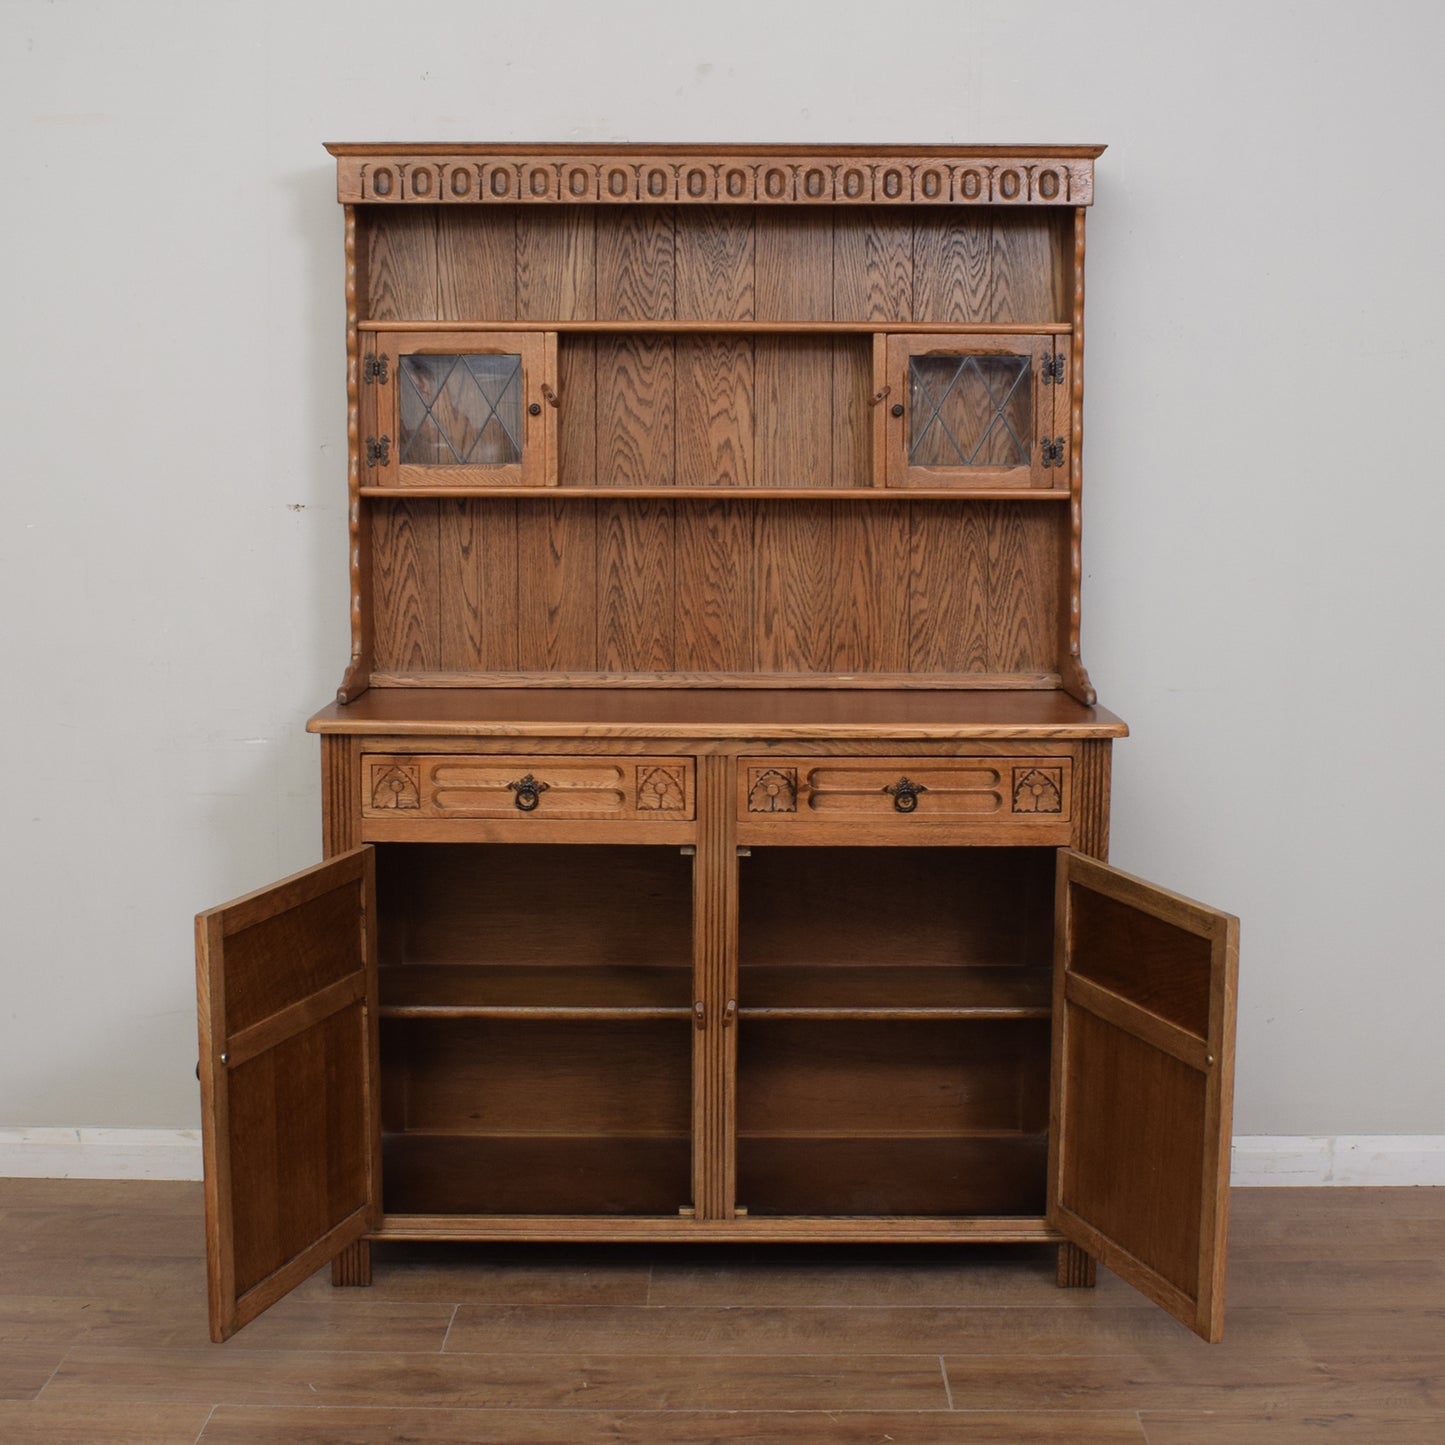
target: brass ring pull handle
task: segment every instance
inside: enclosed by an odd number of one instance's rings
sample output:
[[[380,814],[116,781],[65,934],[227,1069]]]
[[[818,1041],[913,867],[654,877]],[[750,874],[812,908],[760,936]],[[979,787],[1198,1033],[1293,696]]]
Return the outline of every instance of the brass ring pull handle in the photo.
[[[508,789],[515,792],[514,804],[517,809],[524,812],[536,811],[541,793],[548,790],[550,785],[538,781],[529,773],[521,779],[507,784]]]
[[[885,786],[883,790],[892,795],[895,811],[902,813],[914,813],[918,806],[918,795],[929,790],[926,785],[913,783],[905,775],[895,784]]]

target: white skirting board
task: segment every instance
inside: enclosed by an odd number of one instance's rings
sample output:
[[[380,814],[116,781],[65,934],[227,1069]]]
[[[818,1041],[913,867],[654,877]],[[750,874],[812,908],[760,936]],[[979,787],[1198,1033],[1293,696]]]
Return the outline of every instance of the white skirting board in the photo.
[[[1239,1136],[1233,1140],[1232,1183],[1239,1187],[1340,1186],[1445,1186],[1445,1135],[1397,1135],[1389,1136]],[[203,1175],[199,1130],[37,1127],[33,1128],[0,1128],[0,1177],[21,1177],[197,1180]]]

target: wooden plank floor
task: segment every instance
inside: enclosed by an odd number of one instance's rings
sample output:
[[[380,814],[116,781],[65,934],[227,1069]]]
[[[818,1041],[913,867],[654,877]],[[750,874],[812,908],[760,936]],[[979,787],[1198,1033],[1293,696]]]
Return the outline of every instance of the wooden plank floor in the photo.
[[[1102,1269],[1097,1291],[1056,1289],[1050,1250],[553,1247],[394,1248],[379,1255],[374,1287],[334,1291],[320,1274],[223,1347],[206,1339],[200,1186],[175,1183],[0,1180],[0,1439],[5,1442],[350,1445],[403,1440],[436,1445],[701,1445],[705,1442],[950,1442],[1183,1445],[1349,1441],[1401,1445],[1445,1443],[1445,1189],[1235,1191],[1226,1342],[1209,1348]]]

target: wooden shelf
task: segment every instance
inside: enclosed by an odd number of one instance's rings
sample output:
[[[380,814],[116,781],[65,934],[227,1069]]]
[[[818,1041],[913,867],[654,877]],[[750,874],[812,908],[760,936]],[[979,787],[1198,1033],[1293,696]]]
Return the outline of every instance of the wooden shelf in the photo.
[[[469,332],[501,333],[624,334],[838,335],[842,336],[886,334],[931,335],[1069,335],[1073,323],[1052,321],[1012,322],[810,321],[727,319],[621,319],[611,320],[462,321],[416,320],[360,321],[357,328],[364,333]]]
[[[804,1135],[739,1138],[737,1200],[753,1215],[889,1216],[975,1214],[1032,1216],[1044,1212],[1047,1156],[1047,1133],[902,1137],[894,1133],[829,1138]]]
[[[690,1017],[692,1000],[691,967],[683,964],[676,967],[472,964],[406,965],[381,968],[379,978],[381,1018],[445,1019],[450,1018],[639,1020]]]
[[[691,1140],[685,1135],[491,1135],[406,1133],[383,1134],[383,1205],[388,1214],[675,1215],[691,1201]]]
[[[543,502],[558,500],[609,500],[648,499],[716,501],[741,500],[848,502],[984,501],[1067,502],[1073,493],[1067,488],[1014,487],[1010,488],[909,488],[862,485],[829,487],[688,486],[436,486],[362,486],[358,495],[368,499],[405,501],[422,498],[455,499],[527,499]]]
[[[1052,973],[1050,969],[1013,967],[863,966],[744,966],[739,971],[740,1017],[766,1019],[862,1020],[867,1019],[1039,1019],[1051,1016]]]

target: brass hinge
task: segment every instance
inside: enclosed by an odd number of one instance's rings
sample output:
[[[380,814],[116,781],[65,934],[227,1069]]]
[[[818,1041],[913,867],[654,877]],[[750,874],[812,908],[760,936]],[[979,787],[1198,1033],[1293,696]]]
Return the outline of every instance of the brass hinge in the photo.
[[[380,355],[372,354],[366,357],[363,368],[363,380],[368,383],[375,382],[379,384],[386,384],[388,380],[389,357],[384,354]]]
[[[388,464],[391,440],[388,435],[384,435],[379,438],[367,437],[365,442],[367,466],[371,467]]]
[[[1060,436],[1052,439],[1047,437],[1041,438],[1041,449],[1042,465],[1046,468],[1064,465],[1065,455],[1065,439]]]
[[[1063,353],[1051,353],[1045,352],[1041,360],[1041,379],[1044,384],[1062,384],[1065,378],[1065,357]]]

